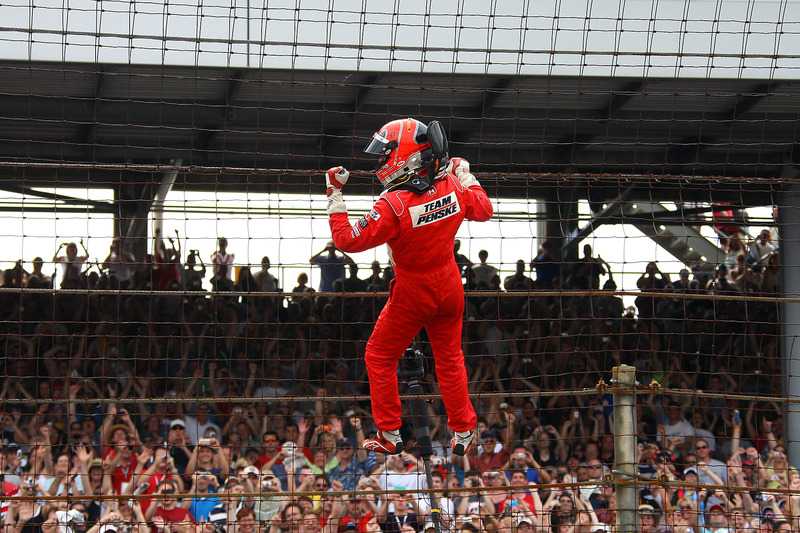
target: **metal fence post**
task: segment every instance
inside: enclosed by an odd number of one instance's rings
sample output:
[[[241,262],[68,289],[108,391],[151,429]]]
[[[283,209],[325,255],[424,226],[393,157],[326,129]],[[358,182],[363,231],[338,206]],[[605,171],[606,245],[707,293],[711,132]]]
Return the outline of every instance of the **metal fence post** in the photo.
[[[637,473],[637,462],[636,439],[637,435],[635,410],[636,406],[636,396],[633,392],[615,393],[613,395],[613,406],[615,453],[614,480],[631,482]],[[618,533],[635,533],[638,529],[638,490],[635,485],[628,483],[617,484],[617,504],[616,521]],[[636,384],[635,373],[635,367],[628,365],[622,365],[612,368],[612,387],[633,390]]]

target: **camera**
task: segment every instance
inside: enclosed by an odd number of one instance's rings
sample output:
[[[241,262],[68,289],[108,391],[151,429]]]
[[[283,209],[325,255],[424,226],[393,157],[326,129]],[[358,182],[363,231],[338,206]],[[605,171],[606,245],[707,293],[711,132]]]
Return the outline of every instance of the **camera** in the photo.
[[[499,403],[499,408],[502,412],[502,410],[507,410],[509,407],[510,406],[506,403],[501,403],[500,405]]]
[[[32,478],[27,478],[25,483],[27,487],[34,487],[35,485],[35,480]]]
[[[262,481],[262,487],[267,488],[268,488],[272,487],[273,483],[273,481],[271,480],[264,480],[266,481]]]
[[[140,495],[142,494],[149,488],[150,484],[146,482],[144,482],[137,487],[133,493],[135,495]]]
[[[216,432],[212,432],[214,431],[210,432],[208,438],[211,439],[215,438],[217,437]]]
[[[211,446],[212,442],[212,439],[208,438],[202,438],[198,440],[198,445],[201,446]]]
[[[520,459],[525,459],[526,455],[524,452],[518,452],[516,455],[517,458]]]
[[[773,457],[778,458],[782,455],[781,454],[779,451],[774,451],[773,453]]]

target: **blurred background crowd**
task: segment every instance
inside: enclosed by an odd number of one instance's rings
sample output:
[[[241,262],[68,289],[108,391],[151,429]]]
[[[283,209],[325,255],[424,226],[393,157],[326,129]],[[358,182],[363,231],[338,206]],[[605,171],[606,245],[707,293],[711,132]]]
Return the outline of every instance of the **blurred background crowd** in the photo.
[[[673,280],[652,262],[642,271],[635,306],[626,306],[618,295],[610,267],[586,245],[581,258],[564,263],[545,240],[536,258],[518,261],[515,273],[504,278],[482,250],[474,262],[454,248],[467,291],[463,345],[479,426],[472,452],[464,459],[449,455],[446,415],[440,400],[427,404],[435,449],[433,487],[428,487],[410,427],[403,427],[406,452],[388,457],[361,449],[359,443],[373,431],[362,353],[393,276],[391,268],[375,263],[363,278],[357,263],[330,244],[310,259],[309,268],[320,268],[321,286],[312,289],[303,273],[291,289],[280,287],[265,256],[259,270],[237,265],[223,238],[206,266],[195,249],[182,261],[179,243],[157,237],[155,254],[137,264],[117,239],[102,265],[87,265],[88,252],[69,242],[52,259],[61,266],[60,291],[25,291],[53,286],[38,257],[29,273],[22,263],[4,272],[0,307],[4,341],[0,465],[3,471],[2,528],[7,533],[146,533],[208,533],[419,532],[433,528],[427,489],[435,489],[448,532],[613,532],[615,519],[613,404],[602,386],[612,366],[635,365],[639,383],[658,385],[637,400],[641,530],[685,533],[800,530],[800,476],[785,454],[781,405],[775,402],[741,400],[742,395],[770,396],[781,391],[777,303],[746,296],[778,296],[779,256],[767,229],[749,244],[736,234],[725,241],[726,261],[719,265],[689,265]],[[436,395],[435,367],[423,334],[417,345],[426,358],[426,387]],[[668,397],[659,388],[701,389],[708,394]],[[566,394],[595,388],[594,394]],[[208,277],[213,291],[202,289]]]

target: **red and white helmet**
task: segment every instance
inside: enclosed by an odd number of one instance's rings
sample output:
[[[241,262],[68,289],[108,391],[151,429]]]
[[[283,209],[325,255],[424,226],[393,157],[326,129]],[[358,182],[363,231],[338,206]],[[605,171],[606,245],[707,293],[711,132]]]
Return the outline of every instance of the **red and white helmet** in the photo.
[[[374,134],[364,151],[379,156],[378,164],[375,168],[375,173],[385,189],[394,184],[398,184],[413,176],[424,178],[430,174],[429,179],[433,179],[441,164],[441,158],[437,157],[428,135],[429,126],[411,117],[392,121],[382,126],[378,132]],[[441,128],[437,121],[436,125]]]

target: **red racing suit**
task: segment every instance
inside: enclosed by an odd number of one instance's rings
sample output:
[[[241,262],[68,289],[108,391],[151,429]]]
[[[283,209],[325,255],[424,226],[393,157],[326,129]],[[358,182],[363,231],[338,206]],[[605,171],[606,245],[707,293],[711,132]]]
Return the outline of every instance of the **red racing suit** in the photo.
[[[384,431],[395,430],[401,427],[401,409],[396,372],[398,361],[419,331],[425,327],[430,340],[436,365],[436,373],[451,429],[460,432],[473,430],[477,422],[476,414],[469,398],[467,376],[461,343],[464,297],[461,275],[454,258],[454,239],[463,219],[486,222],[493,214],[493,207],[485,191],[477,183],[466,189],[453,174],[443,174],[429,189],[421,194],[406,190],[384,192],[370,211],[351,226],[346,213],[333,213],[329,220],[334,242],[339,249],[348,253],[361,252],[386,242],[396,278],[391,283],[389,300],[379,316],[366,348],[365,359],[371,390],[372,411],[377,428]]]

